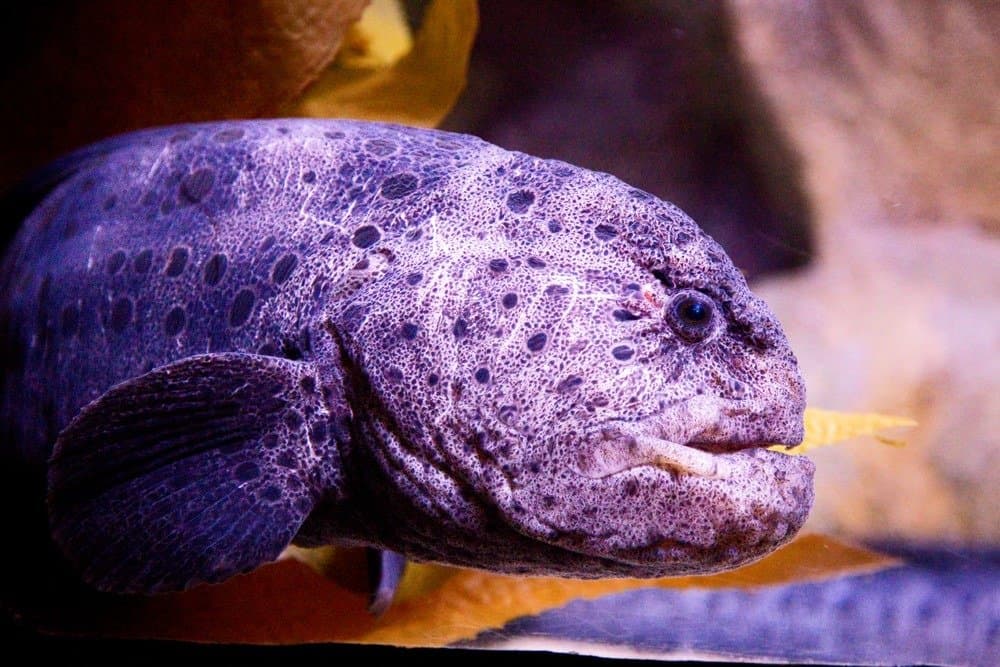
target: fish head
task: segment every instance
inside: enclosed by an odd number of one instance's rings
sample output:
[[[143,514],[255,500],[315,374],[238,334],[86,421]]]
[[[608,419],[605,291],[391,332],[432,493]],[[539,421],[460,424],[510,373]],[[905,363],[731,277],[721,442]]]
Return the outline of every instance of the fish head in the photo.
[[[678,208],[608,176],[540,160],[533,168],[566,176],[556,188],[543,175],[519,189],[483,195],[480,205],[466,213],[482,221],[415,267],[382,284],[384,299],[369,300],[361,330],[367,405],[380,405],[370,435],[379,463],[418,505],[454,529],[404,538],[402,550],[416,557],[509,571],[584,576],[647,576],[716,571],[754,560],[790,539],[804,522],[813,500],[811,462],[763,448],[767,445],[801,442],[806,391],[793,352],[774,313],[756,296],[721,247]]]

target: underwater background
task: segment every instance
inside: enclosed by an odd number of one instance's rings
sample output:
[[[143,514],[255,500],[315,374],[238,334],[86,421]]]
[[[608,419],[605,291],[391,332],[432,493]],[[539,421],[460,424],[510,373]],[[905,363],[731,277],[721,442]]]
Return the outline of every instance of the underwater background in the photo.
[[[817,501],[807,528],[899,556],[903,565],[863,575],[761,588],[633,590],[528,616],[467,641],[468,646],[578,651],[625,656],[854,663],[996,664],[1000,657],[1000,239],[1000,96],[1000,8],[986,2],[852,2],[733,0],[725,2],[375,2],[402,10],[404,32],[373,47],[375,33],[350,32],[366,2],[131,2],[103,0],[8,6],[1,10],[4,139],[0,142],[0,190],[8,191],[35,169],[72,148],[123,131],[158,124],[222,118],[321,115],[382,119],[471,133],[504,147],[608,172],[681,207],[720,243],[779,315],[801,363],[812,407],[910,416],[919,423],[899,449],[865,439],[817,451]],[[103,636],[115,633],[72,617],[87,610],[58,602],[60,590],[27,547],[7,554],[4,570],[41,609],[58,607],[44,625],[8,604],[12,635],[39,639],[38,631]],[[5,461],[4,503],[10,528],[45,521],[25,508],[13,463]],[[8,197],[0,237],[8,241],[24,211]],[[399,28],[389,17],[379,35]]]

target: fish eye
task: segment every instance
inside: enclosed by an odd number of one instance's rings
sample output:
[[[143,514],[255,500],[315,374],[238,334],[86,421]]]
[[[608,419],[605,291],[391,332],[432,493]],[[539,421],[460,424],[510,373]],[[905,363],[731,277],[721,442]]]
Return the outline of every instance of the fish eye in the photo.
[[[704,340],[714,329],[715,312],[716,307],[712,299],[701,293],[693,291],[685,291],[675,296],[667,308],[667,319],[671,327],[678,335],[687,340],[693,342]]]

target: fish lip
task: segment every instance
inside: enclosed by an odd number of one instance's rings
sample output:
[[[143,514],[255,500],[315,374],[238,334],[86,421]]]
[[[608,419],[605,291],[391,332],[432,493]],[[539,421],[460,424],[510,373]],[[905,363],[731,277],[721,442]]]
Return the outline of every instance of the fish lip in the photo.
[[[747,458],[754,456],[753,452],[785,443],[782,437],[746,440],[730,439],[704,439],[705,432],[715,429],[700,429],[687,438],[671,438],[658,419],[666,410],[662,409],[654,414],[634,420],[611,420],[591,430],[586,439],[590,446],[582,450],[575,472],[587,477],[600,478],[623,474],[635,468],[650,467],[678,474],[688,474],[711,478],[723,478],[731,476],[735,470],[748,464]],[[777,449],[772,452],[782,456],[789,455]]]
[[[720,455],[740,452],[753,449],[760,449],[783,444],[777,439],[764,441],[756,440],[751,442],[727,441],[705,441],[693,440],[683,443],[684,446],[690,447],[709,454],[716,455]]]

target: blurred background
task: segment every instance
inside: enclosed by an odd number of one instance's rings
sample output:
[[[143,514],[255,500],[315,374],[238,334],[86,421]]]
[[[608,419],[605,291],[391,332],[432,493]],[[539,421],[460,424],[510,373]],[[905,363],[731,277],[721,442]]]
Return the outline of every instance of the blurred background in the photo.
[[[784,659],[986,664],[1000,652],[1000,238],[1000,4],[983,1],[732,0],[696,3],[673,1],[488,1],[476,2],[397,2],[413,37],[401,54],[358,65],[343,54],[372,52],[363,33],[349,31],[367,4],[362,0],[165,2],[96,1],[7,4],[0,12],[3,32],[0,191],[66,150],[110,134],[159,123],[285,115],[348,115],[428,125],[475,134],[502,146],[607,172],[681,206],[723,246],[781,318],[806,376],[811,407],[911,416],[920,423],[901,450],[865,440],[817,451],[817,501],[808,528],[906,554],[913,566],[875,580],[758,598],[742,591],[723,597],[617,599],[527,621],[481,640],[492,645],[527,636],[622,644],[660,653],[682,649]],[[816,636],[776,634],[714,637],[706,630],[790,614],[814,618]],[[672,621],[679,635],[663,635],[663,613],[683,607],[703,624]],[[9,237],[16,224],[16,206],[7,210],[2,232]],[[425,24],[433,12],[445,17],[433,33]]]

